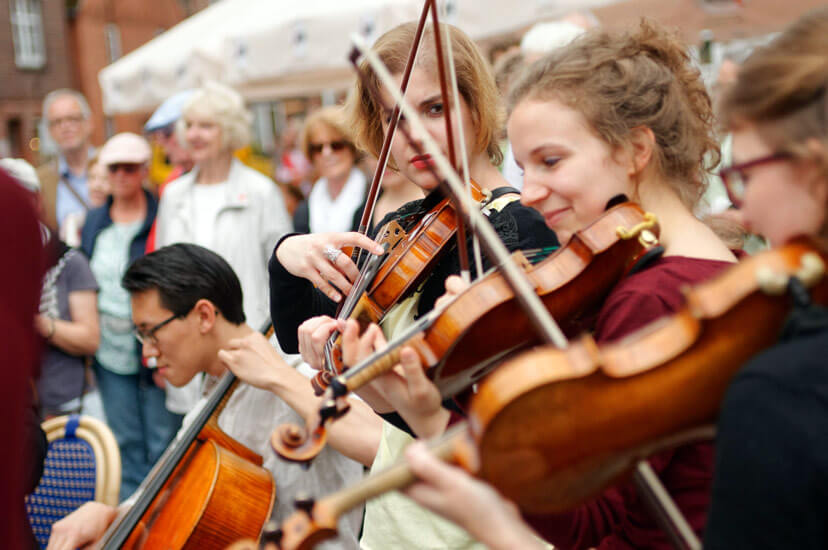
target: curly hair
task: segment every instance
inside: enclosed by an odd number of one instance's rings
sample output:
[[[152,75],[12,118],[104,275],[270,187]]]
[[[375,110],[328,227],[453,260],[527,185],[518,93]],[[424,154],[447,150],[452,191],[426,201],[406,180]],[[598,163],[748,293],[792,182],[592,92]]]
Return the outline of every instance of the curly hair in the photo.
[[[446,25],[449,30],[459,92],[472,114],[476,136],[476,153],[485,151],[494,165],[502,163],[503,155],[498,143],[504,119],[500,96],[490,66],[472,40],[459,29],[451,25]],[[375,157],[379,156],[384,138],[382,123],[383,117],[381,106],[361,80],[357,79],[345,104],[349,125],[353,130],[357,146]],[[391,74],[401,74],[404,70],[409,52],[415,36],[416,23],[410,22],[395,27],[380,37],[372,48]],[[429,23],[424,30],[417,59],[417,65],[437,75],[433,28]],[[359,67],[375,89],[381,89],[378,78],[366,60]]]
[[[559,101],[582,114],[599,137],[612,146],[623,145],[634,129],[644,127],[652,130],[656,142],[653,157],[657,171],[675,186],[675,190],[690,209],[698,202],[706,186],[708,173],[717,165],[720,157],[719,145],[715,133],[712,103],[698,71],[693,65],[685,47],[676,36],[654,23],[643,19],[637,29],[621,32],[594,29],[532,64],[512,88],[509,99],[510,113],[520,101],[530,99]]]

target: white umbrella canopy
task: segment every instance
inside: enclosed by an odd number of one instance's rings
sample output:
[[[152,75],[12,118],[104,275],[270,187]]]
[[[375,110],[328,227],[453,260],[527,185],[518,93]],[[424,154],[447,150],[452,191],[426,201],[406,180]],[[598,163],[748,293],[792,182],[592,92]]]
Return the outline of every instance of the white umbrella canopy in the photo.
[[[271,7],[242,31],[228,34],[224,40],[220,63],[226,68],[224,76],[226,82],[240,90],[250,100],[263,100],[317,93],[327,89],[340,89],[347,86],[354,76],[347,60],[351,33],[358,32],[372,41],[386,30],[403,21],[414,19],[418,16],[421,2],[409,0],[304,0],[300,2],[280,1],[270,3]]]
[[[222,0],[197,13],[101,70],[98,77],[103,93],[103,110],[108,115],[131,112],[151,110],[177,91],[198,86],[207,80],[222,80],[222,66],[217,62],[224,35],[239,26],[243,26],[251,13],[255,12],[257,5],[269,4],[268,0]]]
[[[223,81],[237,88],[250,101],[264,101],[319,93],[324,90],[346,88],[354,77],[347,60],[352,32],[361,33],[370,42],[395,25],[418,19],[424,0],[221,0],[196,14],[99,72],[105,112],[111,114],[150,110],[177,91],[197,86],[210,79]],[[437,0],[442,12],[445,6],[445,20],[460,27],[476,40],[511,32],[543,19],[559,16],[575,9],[584,9],[618,0]]]
[[[346,2],[326,0],[306,0],[291,6],[291,17],[280,21],[275,18],[264,17],[241,32],[229,33],[225,40],[222,63],[227,69],[225,80],[236,87],[248,98],[263,100],[345,87],[353,80],[353,72],[347,59],[351,33],[361,33],[370,43],[387,30],[403,22],[415,20],[420,16],[423,0],[350,0]],[[475,39],[482,39],[516,30],[554,12],[553,4],[563,3],[538,0],[446,0],[438,3],[447,22],[457,25]]]

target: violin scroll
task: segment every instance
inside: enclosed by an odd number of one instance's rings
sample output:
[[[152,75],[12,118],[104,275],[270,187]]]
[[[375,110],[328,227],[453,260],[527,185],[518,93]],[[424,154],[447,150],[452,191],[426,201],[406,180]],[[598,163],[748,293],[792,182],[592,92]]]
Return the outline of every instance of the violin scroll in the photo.
[[[345,397],[326,400],[320,408],[319,413],[320,418],[316,428],[311,431],[308,427],[303,427],[293,423],[286,423],[279,426],[271,436],[271,447],[281,457],[287,460],[308,466],[313,459],[319,454],[326,445],[327,437],[326,427],[329,422],[347,413],[350,407]]]
[[[323,395],[329,386],[334,376],[332,372],[324,370],[317,373],[311,380],[311,385],[316,396],[318,397]]]
[[[309,465],[313,458],[317,456],[325,446],[327,439],[327,433],[324,426],[319,426],[309,434],[307,428],[291,423],[287,423],[279,426],[271,436],[271,446],[276,453],[284,459],[304,465]]]
[[[310,550],[320,543],[333,538],[337,536],[337,517],[326,512],[323,502],[316,503],[311,499],[303,499],[302,502],[296,501],[297,510],[285,520],[279,532],[279,550]]]

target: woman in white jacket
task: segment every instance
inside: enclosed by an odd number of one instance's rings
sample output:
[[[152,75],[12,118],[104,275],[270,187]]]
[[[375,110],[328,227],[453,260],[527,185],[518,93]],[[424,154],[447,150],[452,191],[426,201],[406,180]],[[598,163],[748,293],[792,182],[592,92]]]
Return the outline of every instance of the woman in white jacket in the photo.
[[[193,170],[170,183],[165,189],[159,207],[157,222],[157,248],[181,241],[199,244],[219,254],[231,265],[241,281],[244,297],[244,310],[248,323],[257,328],[268,316],[268,289],[267,262],[278,239],[293,228],[278,187],[267,177],[244,165],[233,157],[233,151],[246,145],[250,137],[251,117],[238,93],[223,85],[211,83],[196,91],[178,122],[177,132],[190,152],[195,164]],[[183,388],[167,388],[167,407],[174,412],[186,413],[198,399],[201,381],[195,380]]]

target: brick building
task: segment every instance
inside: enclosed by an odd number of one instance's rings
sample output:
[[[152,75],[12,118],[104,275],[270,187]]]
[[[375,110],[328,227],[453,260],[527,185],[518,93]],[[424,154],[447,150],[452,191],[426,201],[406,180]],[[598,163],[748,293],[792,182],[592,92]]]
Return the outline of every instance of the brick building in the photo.
[[[34,162],[37,143],[31,141],[36,137],[42,98],[51,90],[63,87],[71,87],[75,82],[68,48],[69,42],[64,3],[55,1],[15,0],[0,1],[0,63],[0,131],[0,156],[24,157]]]
[[[105,66],[209,4],[209,0],[0,0],[0,75],[0,156],[20,156],[37,163],[40,144],[36,138],[42,99],[51,90],[64,87],[78,89],[89,99],[93,121],[93,142],[100,145],[109,134],[120,131],[139,131],[148,114],[130,115],[107,121],[103,115],[97,74]],[[48,155],[48,146],[40,150]]]

